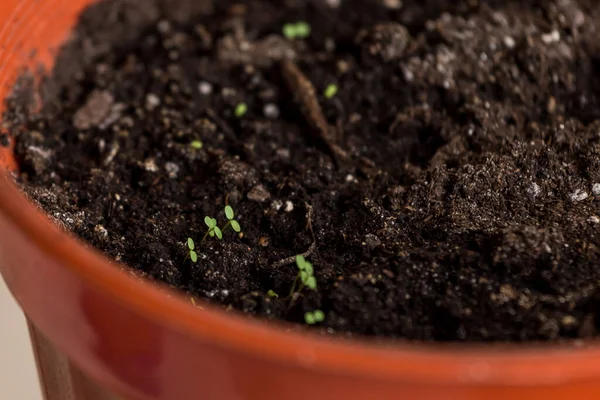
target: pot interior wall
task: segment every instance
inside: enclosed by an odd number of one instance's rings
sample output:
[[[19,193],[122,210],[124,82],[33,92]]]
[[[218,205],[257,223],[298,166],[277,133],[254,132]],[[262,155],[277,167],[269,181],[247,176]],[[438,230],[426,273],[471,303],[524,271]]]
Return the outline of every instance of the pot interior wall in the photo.
[[[26,69],[30,71],[48,70],[52,69],[55,53],[68,36],[82,9],[94,2],[93,0],[3,0],[0,3],[0,68],[0,100],[0,112],[4,111],[5,105],[4,101],[11,93],[18,76],[23,73]],[[0,146],[0,167],[10,170],[16,170],[17,166],[10,147]]]

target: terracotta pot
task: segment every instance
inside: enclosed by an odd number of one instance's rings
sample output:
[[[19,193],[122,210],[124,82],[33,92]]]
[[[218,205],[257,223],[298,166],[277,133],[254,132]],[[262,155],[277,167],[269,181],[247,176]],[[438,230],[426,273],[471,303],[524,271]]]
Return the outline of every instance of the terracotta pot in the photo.
[[[266,324],[205,305],[201,308],[155,284],[140,280],[56,228],[19,191],[7,173],[0,173],[0,271],[32,325],[33,339],[45,392],[48,399],[114,399],[113,392],[122,398],[175,400],[200,399],[247,400],[354,399],[523,399],[600,398],[600,350],[597,345],[553,347],[452,347],[413,345],[376,345],[367,341],[337,341],[312,335],[286,332],[284,325]],[[31,52],[37,50],[35,61],[50,66],[57,47],[67,36],[79,13],[90,0],[0,0],[0,98],[4,99],[22,66],[32,65]],[[0,160],[4,171],[17,167],[9,149],[1,148]]]

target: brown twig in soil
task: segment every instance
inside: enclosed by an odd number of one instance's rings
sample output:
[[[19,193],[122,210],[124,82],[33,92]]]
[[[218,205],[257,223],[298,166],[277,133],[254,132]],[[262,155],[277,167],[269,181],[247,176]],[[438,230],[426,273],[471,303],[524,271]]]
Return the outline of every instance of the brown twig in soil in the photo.
[[[296,263],[296,255],[294,255],[281,260],[271,265],[272,268],[277,268],[294,263],[295,261]],[[310,256],[314,251],[316,248],[316,243],[313,239],[313,242],[308,249],[308,250],[300,254],[305,258]]]
[[[307,251],[300,254],[305,258],[309,257],[316,249],[316,240],[313,229],[312,224],[312,206],[306,203],[305,203],[307,210],[306,218],[307,220],[306,228],[310,230],[313,240],[313,241]],[[279,261],[272,264],[271,268],[277,268],[294,263],[296,260],[296,255],[294,255],[283,259]]]
[[[294,95],[294,100],[298,103],[305,118],[311,128],[325,144],[337,161],[348,158],[348,154],[337,144],[335,128],[330,126],[324,116],[316,94],[316,91],[311,81],[307,78],[293,61],[289,60],[284,60],[281,64],[282,74],[290,92]]]
[[[312,223],[312,210],[313,210],[312,206],[305,202],[305,206],[307,210],[306,217],[307,220],[306,229],[309,229],[313,238],[313,242],[315,237],[313,230]]]

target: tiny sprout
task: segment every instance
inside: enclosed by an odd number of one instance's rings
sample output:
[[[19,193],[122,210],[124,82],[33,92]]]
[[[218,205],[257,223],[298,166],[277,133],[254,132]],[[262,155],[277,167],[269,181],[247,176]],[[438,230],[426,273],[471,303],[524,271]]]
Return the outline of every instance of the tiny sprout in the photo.
[[[314,311],[313,314],[318,323],[324,321],[325,317],[324,312],[321,310],[318,309]]]
[[[283,25],[282,32],[285,37],[290,40],[307,38],[311,32],[311,28],[309,24],[303,21],[300,21],[295,23],[287,23]]]
[[[198,150],[203,148],[203,144],[202,141],[199,140],[195,140],[190,143],[190,145],[191,147]]]
[[[247,112],[248,111],[248,107],[247,104],[242,102],[242,103],[237,104],[237,105],[234,112],[236,117],[239,118],[243,117]]]
[[[290,297],[294,298],[301,293],[302,290],[306,287],[311,290],[317,290],[317,282],[314,276],[314,269],[312,264],[306,260],[303,255],[296,255],[296,263],[299,271],[297,276],[293,283],[292,287],[290,291]],[[301,284],[296,292],[296,287],[299,280]]]
[[[338,86],[334,84],[329,84],[326,88],[324,92],[324,96],[328,99],[330,99],[334,97],[337,94],[338,90]]]
[[[273,298],[277,298],[279,297],[277,293],[272,290],[268,290],[267,295],[269,297]]]
[[[321,322],[323,322],[325,318],[324,312],[320,310],[316,310],[313,312],[309,312],[305,313],[304,317],[307,324],[312,325]]]
[[[194,239],[188,238],[187,240],[187,244],[188,246],[190,259],[195,263],[197,262],[197,254],[195,251],[195,244],[193,240]]]
[[[240,237],[242,237],[240,224],[234,219],[235,215],[233,208],[231,206],[227,205],[224,210],[227,222],[222,228],[219,228],[216,219],[209,216],[204,216],[204,222],[208,229],[202,239],[202,243],[208,236],[213,237],[217,237],[220,241],[223,237],[223,232],[227,227],[231,226],[234,231],[240,233]],[[195,244],[192,238],[187,238],[187,244],[189,251],[189,258],[195,263],[198,259],[197,254],[195,251]]]
[[[316,278],[314,276],[314,271],[313,267],[311,263],[305,260],[304,256],[300,255],[296,255],[296,263],[299,270],[299,274],[302,284],[312,290],[316,290],[317,286]]]
[[[296,23],[296,28],[295,26],[296,33],[296,37],[301,38],[305,38],[309,36],[311,32],[311,28],[309,24],[303,21],[301,21]]]
[[[206,216],[204,220],[205,224],[209,227],[207,233],[210,237],[214,237],[216,235],[218,239],[222,239],[222,233],[221,229],[217,226],[217,222],[216,219]]]
[[[217,237],[220,241],[223,236],[223,232],[227,227],[231,226],[234,231],[239,233],[241,231],[241,227],[239,223],[234,219],[235,213],[230,205],[226,206],[224,211],[228,221],[222,228],[219,228],[217,224],[217,220],[208,216],[205,216],[204,221],[208,228],[208,229],[203,238],[203,240],[208,236],[213,237]]]
[[[287,23],[283,25],[283,27],[282,32],[285,37],[290,40],[295,39],[296,35],[296,28],[295,24]]]
[[[223,231],[228,226],[230,225],[234,231],[239,233],[241,231],[241,227],[238,222],[234,219],[235,214],[231,206],[227,205],[225,208],[225,214],[228,220],[227,224],[224,226]]]

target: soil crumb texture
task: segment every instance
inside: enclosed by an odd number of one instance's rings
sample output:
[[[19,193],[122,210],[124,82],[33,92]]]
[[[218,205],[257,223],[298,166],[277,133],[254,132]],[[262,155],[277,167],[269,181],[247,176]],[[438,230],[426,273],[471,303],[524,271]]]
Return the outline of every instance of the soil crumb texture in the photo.
[[[427,341],[554,341],[599,336],[600,328],[600,4],[591,0],[508,1],[458,0],[281,0],[213,1],[155,0],[143,2],[108,0],[87,9],[36,96],[15,93],[4,118],[15,141],[23,190],[59,224],[121,264],[186,293],[192,302],[199,298],[260,318],[295,322],[328,335],[367,335]],[[294,257],[300,253],[311,263],[300,271]],[[228,205],[241,229],[227,220]]]

